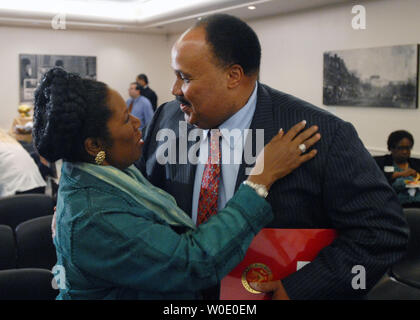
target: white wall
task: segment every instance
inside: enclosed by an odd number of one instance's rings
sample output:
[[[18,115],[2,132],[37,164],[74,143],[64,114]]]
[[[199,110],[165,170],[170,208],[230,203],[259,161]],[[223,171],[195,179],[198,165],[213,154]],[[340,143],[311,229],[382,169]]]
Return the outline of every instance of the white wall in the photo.
[[[17,108],[19,104],[19,68],[18,57],[19,53],[34,54],[54,54],[77,55],[88,55],[97,57],[97,79],[104,82],[121,93],[124,98],[128,98],[127,90],[130,82],[135,81],[136,74],[145,73],[149,76],[150,87],[155,90],[159,98],[158,104],[172,99],[170,88],[173,75],[170,66],[170,59],[166,37],[162,35],[147,35],[130,33],[114,32],[63,30],[53,30],[37,28],[0,27],[0,98],[0,127],[7,130],[10,128],[13,119],[17,114]]]
[[[249,23],[258,34],[262,47],[261,81],[277,89],[294,95],[321,107],[326,108],[341,118],[351,122],[356,128],[366,147],[374,153],[386,152],[386,140],[390,132],[399,129],[406,129],[412,133],[416,141],[412,154],[416,156],[420,156],[420,109],[410,110],[383,108],[337,107],[332,108],[323,106],[322,101],[323,51],[375,47],[392,45],[420,43],[420,0],[385,0],[383,1],[359,2],[253,21]],[[362,4],[366,7],[367,28],[363,30],[353,30],[351,26],[353,15],[350,8],[357,3]]]
[[[420,0],[379,0],[377,1],[363,1],[258,20],[249,22],[260,38],[262,49],[261,81],[279,90],[293,94],[318,106],[326,108],[340,117],[353,123],[366,147],[374,153],[386,152],[386,139],[391,131],[403,128],[409,130],[416,140],[413,155],[420,156],[420,109],[406,110],[385,108],[325,107],[322,103],[323,51],[373,47],[392,45],[420,43]],[[0,52],[0,93],[1,97],[0,114],[0,127],[8,129],[14,116],[18,105],[18,53],[94,55],[98,57],[98,78],[121,92],[125,98],[128,83],[141,71],[149,75],[151,87],[159,94],[159,104],[173,99],[169,91],[174,78],[170,65],[170,48],[179,35],[165,36],[86,31],[55,30],[0,27],[0,42],[2,46]],[[367,17],[367,30],[352,30],[351,21],[354,16],[351,12],[352,5],[362,3],[366,7]]]

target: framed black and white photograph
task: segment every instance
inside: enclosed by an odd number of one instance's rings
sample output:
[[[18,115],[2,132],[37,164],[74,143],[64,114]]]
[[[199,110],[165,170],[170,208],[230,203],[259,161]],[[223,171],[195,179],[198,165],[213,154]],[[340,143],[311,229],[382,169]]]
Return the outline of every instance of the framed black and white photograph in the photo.
[[[57,66],[62,67],[67,71],[77,73],[82,77],[96,80],[96,57],[92,56],[82,56],[60,55],[46,55],[24,54],[19,54],[20,74],[20,102],[32,102],[33,100],[34,92],[44,74],[50,69]]]
[[[417,109],[419,49],[417,44],[382,47],[324,52],[323,81],[323,105],[334,106],[392,107],[390,108]]]

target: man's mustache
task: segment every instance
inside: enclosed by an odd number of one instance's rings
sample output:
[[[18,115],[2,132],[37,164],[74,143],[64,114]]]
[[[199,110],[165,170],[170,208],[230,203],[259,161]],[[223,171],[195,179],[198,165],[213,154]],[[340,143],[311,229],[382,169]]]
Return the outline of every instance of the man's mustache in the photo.
[[[177,95],[176,98],[176,100],[182,104],[187,106],[191,106],[191,104],[181,96]]]

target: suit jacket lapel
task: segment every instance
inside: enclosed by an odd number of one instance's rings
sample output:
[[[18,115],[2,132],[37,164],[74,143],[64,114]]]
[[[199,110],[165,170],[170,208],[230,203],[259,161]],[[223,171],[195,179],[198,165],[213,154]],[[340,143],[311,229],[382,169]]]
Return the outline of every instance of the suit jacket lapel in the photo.
[[[189,208],[191,209],[187,212],[191,217],[192,209],[192,201],[194,189],[195,175],[197,164],[190,163],[189,159],[188,161],[187,159],[187,165],[183,166],[182,165],[179,167],[184,167],[185,172],[187,179],[187,185],[189,190],[188,193],[188,200],[190,204]],[[197,141],[191,141],[187,140],[187,155],[188,157],[188,153]],[[189,135],[190,131],[194,129],[195,127],[189,124],[187,124],[187,131]]]
[[[270,95],[265,87],[258,82],[257,101],[255,112],[250,126],[252,136],[252,140],[248,138],[246,141],[247,148],[251,147],[249,144],[252,143],[252,151],[254,156],[256,157],[260,150],[256,150],[256,129],[264,129],[264,146],[277,134],[278,130],[275,124],[274,120],[273,107]],[[235,191],[239,188],[240,184],[247,178],[246,169],[247,167],[251,167],[255,164],[246,164],[245,161],[244,154],[242,157],[242,162],[239,168],[238,174],[235,187]]]
[[[191,195],[193,191],[194,180],[195,178],[195,173],[197,166],[197,164],[191,164],[187,166],[187,168],[188,184],[191,185]],[[189,139],[187,143],[187,148],[188,152],[195,143],[197,143],[197,140],[193,141],[189,141]],[[195,128],[195,127],[189,124],[187,124],[187,127],[188,133]],[[188,163],[190,162],[188,161],[187,161]]]
[[[191,215],[193,190],[194,187],[195,173],[197,165],[189,161],[188,154],[190,150],[197,141],[189,141],[188,137],[190,133],[195,127],[185,122],[183,114],[180,110],[178,115],[179,121],[175,123],[178,127],[172,129],[177,133],[173,143],[176,150],[176,158],[175,163],[171,164],[168,163],[165,165],[166,175],[169,175],[171,181],[170,185],[173,190],[168,191],[177,198],[177,203],[187,214]],[[185,123],[180,124],[181,120]]]

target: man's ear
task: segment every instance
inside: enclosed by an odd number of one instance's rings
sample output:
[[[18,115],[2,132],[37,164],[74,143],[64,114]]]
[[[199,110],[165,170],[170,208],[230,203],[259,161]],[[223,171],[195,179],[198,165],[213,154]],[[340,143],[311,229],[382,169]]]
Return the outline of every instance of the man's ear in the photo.
[[[235,65],[230,66],[227,72],[227,84],[229,89],[237,88],[236,87],[240,84],[242,80],[245,75],[244,74],[243,68],[239,65],[237,64],[233,64]]]
[[[94,158],[95,158],[98,153],[103,150],[102,144],[100,142],[97,138],[86,138],[84,142],[84,145],[86,152]]]

